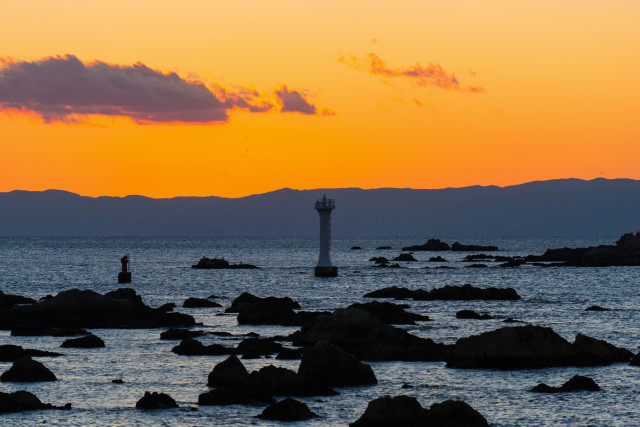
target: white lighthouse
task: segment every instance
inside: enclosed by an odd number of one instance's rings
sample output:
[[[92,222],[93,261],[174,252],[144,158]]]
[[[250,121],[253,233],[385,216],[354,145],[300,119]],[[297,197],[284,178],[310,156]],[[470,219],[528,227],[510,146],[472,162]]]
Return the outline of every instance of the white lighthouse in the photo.
[[[335,201],[332,199],[327,199],[325,194],[322,199],[317,200],[315,203],[315,208],[318,212],[320,219],[320,249],[318,262],[315,268],[315,276],[320,277],[337,277],[337,267],[331,265],[330,254],[331,224],[331,212],[335,207]]]

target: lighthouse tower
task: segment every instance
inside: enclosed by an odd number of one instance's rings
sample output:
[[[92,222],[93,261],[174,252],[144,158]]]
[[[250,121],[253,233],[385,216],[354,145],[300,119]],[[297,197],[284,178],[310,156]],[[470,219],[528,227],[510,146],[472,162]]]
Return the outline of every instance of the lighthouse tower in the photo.
[[[333,199],[328,199],[324,195],[322,199],[317,200],[314,207],[318,212],[320,219],[320,249],[318,262],[315,268],[315,277],[337,277],[337,267],[331,265],[330,254],[331,222],[331,212],[335,207],[335,203]]]

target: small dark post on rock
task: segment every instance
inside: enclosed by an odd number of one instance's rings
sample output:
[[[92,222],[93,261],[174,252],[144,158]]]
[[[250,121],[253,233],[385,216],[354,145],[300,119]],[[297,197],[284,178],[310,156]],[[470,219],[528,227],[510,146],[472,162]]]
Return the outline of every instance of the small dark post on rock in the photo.
[[[129,265],[129,254],[127,254],[121,258],[122,267],[122,271],[118,274],[118,283],[131,283],[131,273],[128,269]]]

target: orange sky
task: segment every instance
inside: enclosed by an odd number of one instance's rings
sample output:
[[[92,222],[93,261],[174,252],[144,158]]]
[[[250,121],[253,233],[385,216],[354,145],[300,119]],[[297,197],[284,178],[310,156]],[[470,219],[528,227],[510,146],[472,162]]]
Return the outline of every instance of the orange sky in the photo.
[[[94,1],[25,1],[0,3],[0,191],[62,189],[90,196],[140,194],[157,197],[218,195],[236,197],[283,188],[356,187],[440,188],[473,185],[506,185],[557,178],[640,178],[640,3],[636,1],[348,1]],[[267,112],[250,111],[245,103],[270,108]],[[55,62],[70,67],[56,73]]]

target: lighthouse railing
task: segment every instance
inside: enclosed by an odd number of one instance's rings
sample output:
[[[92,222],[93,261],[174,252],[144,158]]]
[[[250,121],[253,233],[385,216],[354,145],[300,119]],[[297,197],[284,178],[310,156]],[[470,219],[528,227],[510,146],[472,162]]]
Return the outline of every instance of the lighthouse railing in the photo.
[[[317,209],[330,208],[335,208],[335,199],[318,199],[315,204],[315,208]]]

